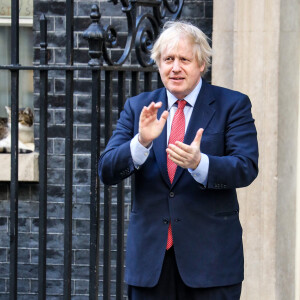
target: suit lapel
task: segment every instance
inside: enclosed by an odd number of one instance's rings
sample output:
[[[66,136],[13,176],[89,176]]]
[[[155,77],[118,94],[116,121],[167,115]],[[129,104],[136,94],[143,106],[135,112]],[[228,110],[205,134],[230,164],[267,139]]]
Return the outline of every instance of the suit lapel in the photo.
[[[184,141],[185,144],[191,144],[194,139],[198,129],[202,128],[205,130],[209,122],[212,118],[216,110],[210,105],[214,102],[214,98],[211,90],[211,86],[203,79],[201,89],[196,101],[189,123],[185,136]],[[173,185],[175,184],[183,172],[184,169],[178,167],[173,181]]]

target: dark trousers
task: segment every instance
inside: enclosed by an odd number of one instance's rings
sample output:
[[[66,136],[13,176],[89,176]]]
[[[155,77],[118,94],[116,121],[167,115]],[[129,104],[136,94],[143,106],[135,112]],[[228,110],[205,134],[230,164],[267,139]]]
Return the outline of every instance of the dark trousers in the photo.
[[[240,300],[241,288],[242,284],[240,283],[234,285],[208,288],[192,288],[185,285],[180,276],[177,266],[173,247],[169,250],[166,253],[159,281],[157,285],[151,288],[128,286],[128,294],[129,300]]]

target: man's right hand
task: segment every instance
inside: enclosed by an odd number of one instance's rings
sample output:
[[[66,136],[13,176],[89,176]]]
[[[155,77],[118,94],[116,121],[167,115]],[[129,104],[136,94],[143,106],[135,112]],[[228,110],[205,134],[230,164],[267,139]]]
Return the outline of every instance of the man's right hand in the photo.
[[[155,103],[153,102],[147,107],[145,106],[142,110],[140,117],[139,124],[139,141],[144,147],[148,147],[152,142],[155,139],[160,135],[167,120],[168,116],[168,111],[164,111],[161,116],[159,120],[157,118],[157,113],[158,109],[162,107],[162,102]]]

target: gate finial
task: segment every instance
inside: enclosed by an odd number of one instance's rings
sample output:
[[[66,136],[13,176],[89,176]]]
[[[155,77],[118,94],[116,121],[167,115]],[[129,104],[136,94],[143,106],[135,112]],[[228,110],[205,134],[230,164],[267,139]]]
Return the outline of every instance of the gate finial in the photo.
[[[100,14],[98,5],[94,4],[92,7],[90,17],[92,20],[92,24],[85,30],[83,34],[83,38],[87,39],[89,44],[89,55],[91,59],[88,64],[91,66],[98,66],[102,65],[102,55],[103,41],[104,43],[106,33],[103,27],[100,23],[101,14]]]

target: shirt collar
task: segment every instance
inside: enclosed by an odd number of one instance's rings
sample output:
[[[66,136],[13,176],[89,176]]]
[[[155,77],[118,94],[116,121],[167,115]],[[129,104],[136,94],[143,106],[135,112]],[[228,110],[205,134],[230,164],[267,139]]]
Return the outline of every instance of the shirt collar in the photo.
[[[200,76],[200,80],[199,82],[192,92],[189,94],[184,98],[190,106],[194,107],[196,101],[199,93],[202,86],[202,79]],[[169,111],[174,104],[175,104],[178,99],[172,94],[167,90],[168,108]]]

